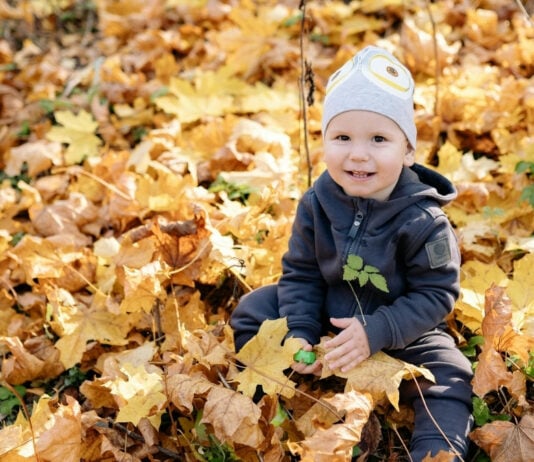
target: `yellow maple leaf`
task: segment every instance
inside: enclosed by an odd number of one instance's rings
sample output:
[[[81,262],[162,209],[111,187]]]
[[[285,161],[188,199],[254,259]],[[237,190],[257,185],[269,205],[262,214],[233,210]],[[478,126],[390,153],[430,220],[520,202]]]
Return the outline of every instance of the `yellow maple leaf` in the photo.
[[[65,156],[65,164],[70,165],[77,164],[87,157],[97,156],[99,152],[98,148],[101,146],[102,142],[100,138],[95,135],[98,125],[93,119],[91,115],[82,109],[78,115],[76,115],[70,111],[56,111],[54,115],[56,119],[62,126],[53,126],[46,135],[48,140],[69,144]]]
[[[245,344],[235,357],[246,367],[235,376],[235,381],[239,382],[238,390],[251,397],[255,394],[257,385],[262,385],[264,392],[269,395],[280,394],[288,398],[293,396],[295,392],[295,383],[286,377],[283,372],[294,362],[293,356],[302,346],[299,340],[291,338],[283,342],[284,338],[288,331],[286,317],[274,320],[267,320],[263,322],[257,334]]]
[[[162,378],[160,374],[153,372],[147,372],[144,365],[136,366],[125,362],[120,369],[123,373],[125,378],[118,377],[103,384],[109,389],[119,405],[119,411],[116,418],[117,422],[130,422],[137,426],[141,418],[147,418],[153,424],[155,428],[159,428],[161,413],[167,399],[163,392],[164,388]]]
[[[166,112],[177,116],[182,123],[190,123],[208,116],[221,116],[232,111],[234,107],[234,96],[247,88],[246,84],[232,75],[228,68],[223,67],[216,71],[198,72],[193,83],[179,78],[172,78],[169,87],[170,94],[157,98],[154,103]]]
[[[493,284],[504,286],[508,285],[508,279],[505,273],[495,264],[487,264],[477,261],[468,261],[461,266],[461,285],[460,296],[455,308],[456,317],[473,332],[477,332],[480,328],[483,317],[484,317],[485,297],[486,290]]]
[[[529,253],[520,259],[514,262],[514,267],[513,278],[509,283],[506,291],[512,302],[514,310],[513,315],[513,324],[516,329],[521,329],[524,333],[530,337],[534,337],[534,287],[532,283],[534,279],[534,253]]]
[[[86,345],[89,340],[95,340],[105,344],[118,345],[123,345],[127,343],[126,336],[136,320],[135,316],[123,314],[116,314],[109,312],[102,306],[86,306],[75,300],[73,296],[65,290],[60,288],[47,287],[46,291],[52,311],[51,325],[60,338],[56,343],[56,347],[60,352],[60,359],[67,370],[81,361],[82,356],[86,349]]]
[[[400,384],[403,379],[410,380],[417,376],[422,376],[431,381],[435,380],[433,375],[428,369],[416,366],[394,358],[383,352],[378,352],[348,372],[332,371],[325,363],[323,366],[322,378],[325,378],[333,374],[346,379],[345,391],[357,390],[361,393],[369,393],[375,402],[384,403],[386,397],[396,410],[399,411],[399,388]],[[324,354],[324,348],[319,344],[318,351],[318,359],[322,358]]]
[[[146,265],[139,269],[124,267],[124,297],[121,303],[120,308],[122,313],[132,313],[145,312],[149,313],[152,309],[155,302],[163,291],[160,280],[163,272],[160,262],[154,262]]]

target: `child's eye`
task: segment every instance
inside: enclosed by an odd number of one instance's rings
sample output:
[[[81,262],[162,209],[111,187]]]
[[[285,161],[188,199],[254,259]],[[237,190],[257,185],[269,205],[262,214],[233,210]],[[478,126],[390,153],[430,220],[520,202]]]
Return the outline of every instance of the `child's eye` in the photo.
[[[373,138],[373,141],[379,143],[386,141],[386,138],[383,136],[379,135],[375,135]]]
[[[350,137],[346,135],[338,135],[336,138],[341,141],[349,141],[350,139]]]

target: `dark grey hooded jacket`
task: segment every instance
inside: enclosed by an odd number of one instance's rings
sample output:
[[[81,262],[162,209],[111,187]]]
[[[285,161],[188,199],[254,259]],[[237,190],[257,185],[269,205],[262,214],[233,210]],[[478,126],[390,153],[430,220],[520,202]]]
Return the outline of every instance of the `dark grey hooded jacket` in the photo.
[[[283,274],[278,284],[278,297],[280,316],[287,317],[289,336],[306,338],[312,345],[318,343],[321,334],[339,331],[328,322],[330,317],[356,317],[364,324],[372,354],[383,349],[400,349],[414,341],[425,332],[438,326],[452,309],[459,294],[459,276],[460,256],[454,231],[441,207],[457,196],[453,186],[444,176],[418,164],[410,168],[405,167],[395,188],[387,202],[348,196],[332,179],[328,172],[324,172],[303,196],[298,206],[288,249],[283,258]],[[365,264],[375,266],[387,282],[389,293],[385,292],[368,283],[361,288],[357,280],[350,282],[343,279],[343,268],[349,254],[359,255]],[[357,294],[362,310],[358,306],[353,290]]]

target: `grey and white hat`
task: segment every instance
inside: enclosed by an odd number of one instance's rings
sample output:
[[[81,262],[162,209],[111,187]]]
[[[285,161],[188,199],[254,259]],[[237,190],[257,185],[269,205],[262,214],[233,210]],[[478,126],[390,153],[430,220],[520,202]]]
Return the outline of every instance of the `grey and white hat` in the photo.
[[[414,106],[413,102],[414,82],[410,71],[396,58],[386,50],[373,46],[368,46],[362,50],[329,77],[326,89],[326,94],[323,105],[322,127],[323,137],[332,118],[341,113],[352,110],[364,110],[381,114],[393,120],[404,132],[412,148],[416,148],[417,131],[414,120]]]

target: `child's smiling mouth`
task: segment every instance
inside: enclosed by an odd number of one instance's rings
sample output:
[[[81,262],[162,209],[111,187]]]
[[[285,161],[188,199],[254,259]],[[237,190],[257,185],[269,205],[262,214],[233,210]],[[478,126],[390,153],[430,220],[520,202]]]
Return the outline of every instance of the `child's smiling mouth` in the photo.
[[[373,172],[355,171],[347,171],[347,174],[354,178],[359,179],[366,179],[374,175],[374,173]]]

